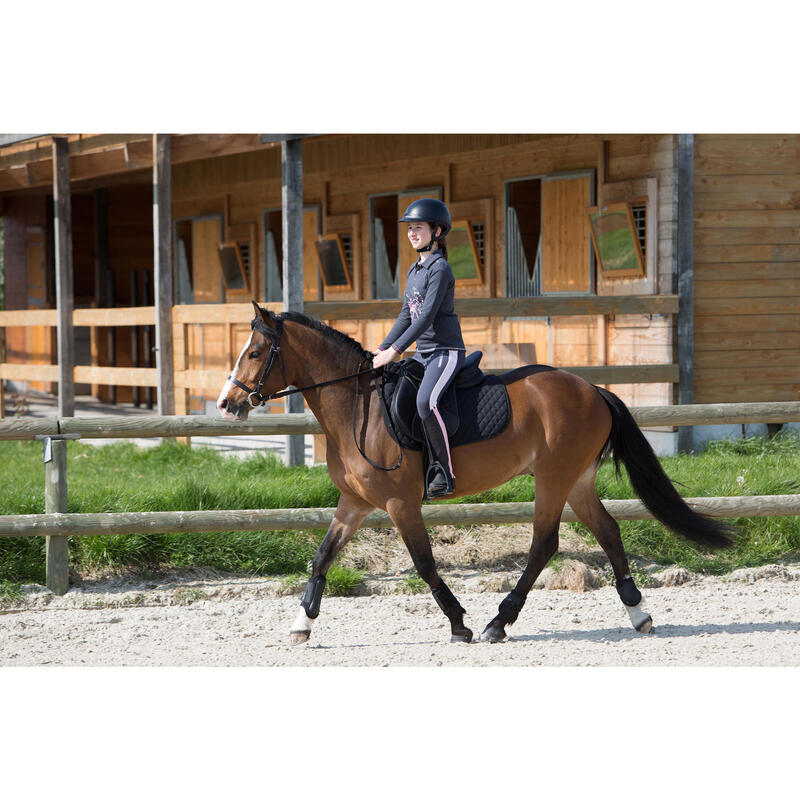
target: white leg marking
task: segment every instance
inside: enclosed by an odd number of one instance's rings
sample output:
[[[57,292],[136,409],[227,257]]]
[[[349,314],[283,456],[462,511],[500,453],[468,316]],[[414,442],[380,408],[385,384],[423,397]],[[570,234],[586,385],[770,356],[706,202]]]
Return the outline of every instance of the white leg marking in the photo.
[[[634,628],[641,633],[648,633],[652,628],[652,619],[649,613],[642,608],[642,601],[636,606],[624,606],[627,610]]]
[[[313,624],[314,620],[306,616],[305,609],[301,608],[301,609],[292,626],[290,633],[310,632]]]

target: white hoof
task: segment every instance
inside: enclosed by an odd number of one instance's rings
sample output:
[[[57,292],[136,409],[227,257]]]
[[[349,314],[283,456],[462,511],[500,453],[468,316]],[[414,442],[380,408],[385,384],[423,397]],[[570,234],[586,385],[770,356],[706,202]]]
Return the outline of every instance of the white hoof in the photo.
[[[650,614],[643,610],[641,602],[636,606],[626,606],[629,615],[633,626],[636,631],[645,634],[649,633],[652,629],[653,624]]]
[[[314,620],[306,616],[305,610],[302,608],[294,622],[290,631],[289,640],[291,644],[297,644],[306,642],[309,638]]]

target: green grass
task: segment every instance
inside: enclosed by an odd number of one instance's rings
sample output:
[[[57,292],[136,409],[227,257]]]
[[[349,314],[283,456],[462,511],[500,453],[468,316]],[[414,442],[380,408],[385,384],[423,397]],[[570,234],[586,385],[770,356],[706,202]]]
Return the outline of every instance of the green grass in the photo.
[[[144,450],[126,442],[100,448],[72,441],[68,446],[69,512],[97,512],[306,507],[333,507],[339,498],[324,466],[286,468],[271,454],[256,454],[241,461],[212,451],[169,442]],[[71,565],[80,572],[109,568],[132,567],[139,570],[175,567],[207,567],[223,572],[266,575],[304,573],[325,531],[284,531],[78,537],[70,538]],[[757,438],[712,443],[704,453],[662,459],[663,466],[685,497],[800,493],[800,436],[785,433],[770,440]],[[734,548],[724,553],[704,553],[656,523],[645,521],[620,523],[626,550],[630,556],[665,564],[678,564],[696,572],[721,573],[735,568],[800,557],[800,517],[773,517],[735,520],[741,531]],[[0,515],[44,512],[42,448],[38,442],[0,442]],[[0,594],[16,591],[14,586],[27,582],[44,583],[44,536],[0,539]],[[519,502],[535,500],[535,482],[530,476],[521,476],[492,491],[457,499],[451,502]],[[598,474],[598,491],[602,499],[635,497],[624,472],[618,479],[610,463],[605,463]],[[363,576],[336,566],[328,574],[328,593],[350,593]],[[575,525],[591,541],[591,533]],[[413,576],[406,581],[413,590]]]

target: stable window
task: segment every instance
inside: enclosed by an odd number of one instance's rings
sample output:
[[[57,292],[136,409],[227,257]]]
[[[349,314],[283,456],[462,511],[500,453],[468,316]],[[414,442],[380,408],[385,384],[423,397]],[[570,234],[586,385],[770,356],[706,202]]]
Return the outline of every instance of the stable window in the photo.
[[[175,255],[174,262],[176,302],[180,304],[225,302],[225,285],[220,260],[220,249],[222,245],[223,215],[214,215],[180,219],[175,220],[174,227]]]
[[[646,223],[646,207],[638,203],[636,216],[634,212],[634,203],[611,203],[601,207],[590,207],[587,213],[593,245],[598,264],[604,278],[631,277],[642,277],[645,271]]]
[[[320,272],[325,288],[331,290],[348,290],[352,288],[352,238],[347,236],[350,258],[344,243],[345,237],[337,233],[332,233],[318,238],[316,244],[319,261]]]
[[[249,264],[249,244],[234,242],[227,242],[219,247],[219,263],[227,291],[248,291],[248,284],[247,279]]]
[[[594,283],[590,237],[584,220],[587,207],[592,204],[594,195],[594,169],[582,172],[538,176],[507,181],[505,194],[506,252],[506,296],[536,296],[550,294],[586,294],[594,291]]]

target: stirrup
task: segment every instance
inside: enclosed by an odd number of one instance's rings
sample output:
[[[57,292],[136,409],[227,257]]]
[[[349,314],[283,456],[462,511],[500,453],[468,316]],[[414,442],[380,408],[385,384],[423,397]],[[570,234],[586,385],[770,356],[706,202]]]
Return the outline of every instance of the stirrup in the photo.
[[[445,468],[438,462],[433,462],[429,467],[426,476],[426,499],[433,499],[442,496],[453,494],[455,490],[455,481]]]

